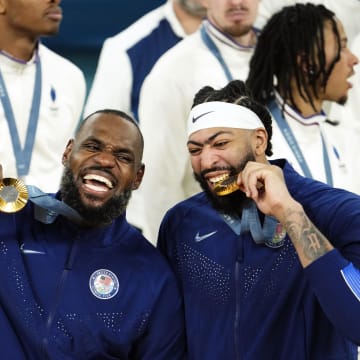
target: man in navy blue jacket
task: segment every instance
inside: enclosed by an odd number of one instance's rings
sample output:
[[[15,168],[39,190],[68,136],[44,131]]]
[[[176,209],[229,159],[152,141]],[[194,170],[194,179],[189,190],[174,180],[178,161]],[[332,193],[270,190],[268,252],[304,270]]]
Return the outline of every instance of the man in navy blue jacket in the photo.
[[[298,359],[357,359],[357,346],[360,342],[360,198],[353,194],[301,176],[285,160],[267,161],[266,155],[271,156],[271,117],[262,104],[256,103],[242,81],[233,81],[218,91],[208,86],[197,92],[188,122],[188,147],[195,176],[204,191],[178,204],[167,212],[160,229],[158,245],[171,262],[175,270],[184,296],[187,338],[190,359],[244,359],[250,360],[269,359],[279,360]]]
[[[0,269],[2,276],[0,291],[0,345],[3,357],[9,359],[128,359],[155,360],[183,359],[185,348],[182,305],[175,279],[165,259],[138,231],[128,224],[125,218],[125,209],[132,191],[140,185],[144,171],[142,160],[143,138],[135,121],[125,113],[113,110],[100,110],[83,121],[74,139],[69,141],[63,156],[64,171],[60,191],[55,195],[43,194],[28,185],[29,200],[24,208],[17,212],[10,212],[17,206],[21,197],[26,198],[26,190],[4,177],[0,166],[0,207],[4,212],[0,212]],[[16,191],[20,192],[16,198],[12,194]]]

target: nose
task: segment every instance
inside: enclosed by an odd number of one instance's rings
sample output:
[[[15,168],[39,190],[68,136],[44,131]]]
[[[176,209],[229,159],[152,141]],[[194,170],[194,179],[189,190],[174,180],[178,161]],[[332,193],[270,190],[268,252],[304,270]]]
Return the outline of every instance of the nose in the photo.
[[[236,7],[239,6],[243,6],[244,0],[231,0],[231,5]]]
[[[219,159],[219,157],[213,149],[211,148],[204,147],[201,154],[201,160],[200,158],[201,168],[204,169],[208,169],[214,167],[217,163]]]
[[[100,166],[108,168],[113,168],[116,164],[116,158],[112,152],[108,150],[103,150],[103,151],[96,153],[93,159],[97,162]]]
[[[354,66],[358,64],[359,63],[359,59],[351,50],[350,52],[350,62],[351,66]]]

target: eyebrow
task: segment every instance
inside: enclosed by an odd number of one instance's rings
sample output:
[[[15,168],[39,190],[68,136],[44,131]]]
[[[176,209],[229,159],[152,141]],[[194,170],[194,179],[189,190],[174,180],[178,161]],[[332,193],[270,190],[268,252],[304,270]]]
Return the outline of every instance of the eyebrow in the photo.
[[[82,144],[84,144],[87,142],[93,142],[97,144],[99,146],[103,148],[107,146],[106,143],[92,135],[82,141]],[[134,151],[126,147],[116,147],[118,148],[114,148],[113,153],[126,153],[134,156]]]
[[[233,134],[233,132],[229,130],[228,131],[222,130],[221,130],[210,136],[204,143],[200,143],[193,140],[188,140],[187,145],[191,144],[201,146],[204,144],[209,143],[214,140],[214,139],[220,135],[227,134]]]

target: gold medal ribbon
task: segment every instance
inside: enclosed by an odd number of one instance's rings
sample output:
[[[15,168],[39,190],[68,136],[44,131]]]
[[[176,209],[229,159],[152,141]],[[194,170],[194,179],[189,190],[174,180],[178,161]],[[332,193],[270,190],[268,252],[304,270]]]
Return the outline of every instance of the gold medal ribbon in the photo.
[[[0,212],[11,213],[19,211],[26,205],[28,200],[29,200],[35,204],[34,216],[37,220],[47,224],[54,222],[58,215],[61,215],[76,223],[81,224],[85,223],[83,219],[78,212],[63,202],[43,192],[35,186],[29,185],[25,185],[21,180],[13,178],[3,178],[0,182]]]

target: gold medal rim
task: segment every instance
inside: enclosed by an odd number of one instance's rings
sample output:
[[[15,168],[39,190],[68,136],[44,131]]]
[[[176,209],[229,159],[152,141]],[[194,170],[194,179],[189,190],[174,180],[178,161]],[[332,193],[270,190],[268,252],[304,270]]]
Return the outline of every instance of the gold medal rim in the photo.
[[[29,196],[27,188],[25,184],[21,180],[14,178],[3,178],[0,182],[0,191],[6,187],[15,187],[18,192],[18,195],[16,200],[12,202],[7,202],[2,198],[0,196],[0,211],[7,213],[11,213],[16,212],[22,209],[26,204],[28,200]]]

